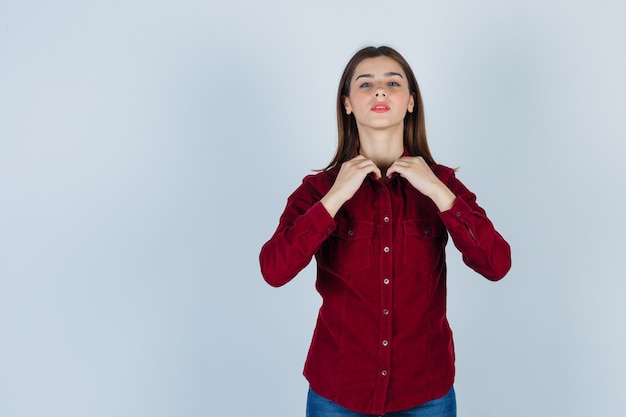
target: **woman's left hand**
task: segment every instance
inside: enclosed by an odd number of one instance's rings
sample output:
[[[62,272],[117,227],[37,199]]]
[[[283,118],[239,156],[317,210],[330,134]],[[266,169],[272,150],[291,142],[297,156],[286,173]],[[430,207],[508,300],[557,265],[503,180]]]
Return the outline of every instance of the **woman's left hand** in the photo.
[[[439,180],[422,157],[416,157],[404,156],[395,161],[387,170],[386,176],[390,177],[395,174],[399,175],[406,179],[411,185],[423,194],[432,199],[441,212],[450,209],[455,201],[456,197],[448,188],[444,183]]]

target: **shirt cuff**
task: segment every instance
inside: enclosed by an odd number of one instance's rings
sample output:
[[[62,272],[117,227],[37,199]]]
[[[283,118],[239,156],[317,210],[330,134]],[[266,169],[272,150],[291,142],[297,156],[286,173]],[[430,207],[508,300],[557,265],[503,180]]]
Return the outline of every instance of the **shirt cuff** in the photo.
[[[463,222],[463,217],[470,213],[471,209],[469,205],[461,198],[457,197],[451,208],[445,211],[439,213],[439,215],[444,224],[447,226],[456,222]]]
[[[331,234],[336,229],[337,225],[334,219],[328,212],[321,202],[317,202],[308,210],[307,214],[309,218],[320,235],[325,236],[325,237]]]

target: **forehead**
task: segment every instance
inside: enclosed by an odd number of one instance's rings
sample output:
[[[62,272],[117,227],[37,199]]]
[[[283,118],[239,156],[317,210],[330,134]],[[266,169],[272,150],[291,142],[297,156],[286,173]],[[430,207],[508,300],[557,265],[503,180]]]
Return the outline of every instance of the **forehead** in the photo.
[[[383,77],[387,73],[392,72],[401,74],[405,79],[406,76],[400,64],[392,58],[385,56],[378,56],[380,57],[367,58],[360,62],[355,68],[352,79],[364,74],[370,74],[376,77]]]

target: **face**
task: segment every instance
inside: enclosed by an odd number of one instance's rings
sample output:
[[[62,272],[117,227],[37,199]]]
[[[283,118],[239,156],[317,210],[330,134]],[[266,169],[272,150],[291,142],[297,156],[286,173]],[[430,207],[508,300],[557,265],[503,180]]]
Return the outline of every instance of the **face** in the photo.
[[[391,58],[384,56],[372,58],[367,58],[357,65],[351,79],[349,95],[344,98],[344,104],[347,114],[354,114],[359,130],[366,128],[379,129],[397,128],[402,126],[406,112],[413,112],[414,104],[414,98],[409,89],[407,77],[399,64]]]

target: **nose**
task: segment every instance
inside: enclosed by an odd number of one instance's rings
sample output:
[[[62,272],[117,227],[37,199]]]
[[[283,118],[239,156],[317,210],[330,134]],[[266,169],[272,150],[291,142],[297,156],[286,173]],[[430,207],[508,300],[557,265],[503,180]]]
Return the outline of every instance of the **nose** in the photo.
[[[378,97],[385,97],[387,96],[386,92],[382,87],[378,87],[375,92],[375,96]]]

